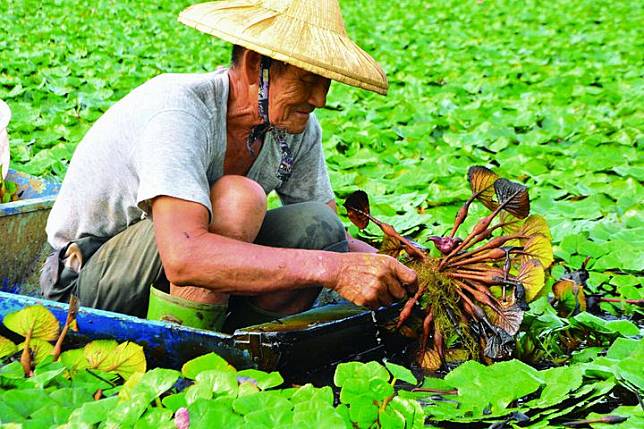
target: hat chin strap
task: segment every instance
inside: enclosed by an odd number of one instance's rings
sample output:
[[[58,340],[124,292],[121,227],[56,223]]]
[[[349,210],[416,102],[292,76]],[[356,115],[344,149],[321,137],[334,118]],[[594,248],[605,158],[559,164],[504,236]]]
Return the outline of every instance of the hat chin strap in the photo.
[[[264,123],[270,125],[269,116],[269,92],[270,70],[272,59],[266,56],[261,56],[260,64],[259,77],[258,103],[259,113],[260,117],[263,119]]]
[[[258,103],[258,110],[262,123],[252,128],[247,141],[247,150],[251,155],[256,156],[254,148],[255,145],[263,140],[266,133],[272,128],[269,119],[269,85],[271,57],[261,56],[259,74]]]
[[[276,176],[283,182],[287,180],[291,175],[293,164],[293,157],[290,149],[286,141],[286,130],[278,128],[271,124],[269,118],[269,89],[271,58],[263,55],[262,54],[260,62],[259,76],[258,105],[259,115],[263,122],[252,129],[247,140],[247,149],[251,155],[256,156],[254,148],[255,144],[264,140],[265,135],[270,132],[276,142],[279,144],[281,153],[281,162]]]

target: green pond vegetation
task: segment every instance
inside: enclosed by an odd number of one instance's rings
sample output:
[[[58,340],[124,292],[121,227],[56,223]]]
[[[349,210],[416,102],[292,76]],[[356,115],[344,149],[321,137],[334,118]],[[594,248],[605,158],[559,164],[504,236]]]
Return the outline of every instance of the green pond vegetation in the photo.
[[[348,362],[337,365],[332,386],[316,387],[309,383],[298,386],[285,386],[281,374],[251,369],[237,370],[214,352],[186,362],[179,371],[157,367],[148,371],[142,347],[130,342],[118,343],[113,340],[94,340],[83,347],[61,350],[68,329],[75,329],[75,308],[73,304],[62,331],[56,318],[43,306],[35,305],[5,316],[4,327],[25,340],[17,344],[0,335],[0,360],[7,362],[0,367],[0,424],[7,428],[74,428],[89,427],[180,428],[240,427],[275,428],[410,428],[439,427],[444,423],[469,427],[473,424],[498,427],[526,426],[533,427],[553,427],[563,422],[575,426],[582,423],[580,414],[599,428],[608,421],[626,427],[640,427],[644,420],[638,400],[644,392],[641,363],[644,358],[644,342],[633,338],[640,330],[627,320],[618,326],[604,325],[601,319],[581,312],[576,318],[566,320],[558,317],[544,300],[528,314],[541,323],[540,332],[570,326],[587,336],[593,336],[595,346],[573,354],[567,365],[538,370],[516,359],[485,365],[472,360],[462,364],[442,378],[427,377],[420,381],[408,368],[389,362]]]
[[[431,236],[449,234],[459,207],[471,194],[466,178],[469,166],[483,165],[529,189],[531,210],[546,219],[552,238],[554,262],[546,273],[545,286],[525,311],[512,359],[487,365],[472,360],[438,376],[423,376],[391,362],[348,362],[337,366],[332,386],[286,386],[278,373],[235,369],[213,353],[186,363],[180,371],[146,367],[141,348],[133,343],[92,342],[79,349],[55,348],[60,328],[35,330],[34,320],[53,321],[40,309],[4,318],[8,339],[0,338],[0,427],[120,427],[155,428],[194,427],[341,428],[491,427],[644,427],[642,309],[631,303],[644,299],[641,283],[644,260],[643,123],[644,3],[633,1],[507,1],[340,0],[349,34],[382,64],[390,81],[389,95],[384,97],[333,83],[326,108],[317,112],[324,132],[323,142],[330,175],[339,203],[359,188],[369,193],[371,214],[425,246]],[[14,112],[9,128],[13,168],[35,175],[62,178],[74,149],[88,128],[108,107],[144,81],[162,72],[207,72],[227,63],[230,49],[221,42],[179,24],[175,17],[190,1],[20,1],[0,0],[0,96]],[[380,243],[384,235],[373,222],[361,231],[341,213],[352,234]],[[490,211],[476,203],[461,228],[462,236]],[[579,275],[586,270],[588,279],[581,292]],[[568,272],[573,282],[555,283]],[[26,341],[33,353],[22,353]]]

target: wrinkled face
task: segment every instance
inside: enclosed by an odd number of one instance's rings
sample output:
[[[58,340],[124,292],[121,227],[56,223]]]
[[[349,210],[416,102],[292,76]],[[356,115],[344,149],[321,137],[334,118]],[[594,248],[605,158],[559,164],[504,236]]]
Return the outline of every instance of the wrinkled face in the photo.
[[[292,134],[298,134],[304,131],[311,112],[316,108],[324,107],[331,80],[288,64],[274,64],[271,69],[269,92],[269,119],[272,124]]]

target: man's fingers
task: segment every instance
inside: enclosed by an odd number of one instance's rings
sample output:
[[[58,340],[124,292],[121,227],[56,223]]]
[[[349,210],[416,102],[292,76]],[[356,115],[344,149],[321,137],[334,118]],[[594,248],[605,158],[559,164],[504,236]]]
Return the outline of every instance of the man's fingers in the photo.
[[[408,286],[415,288],[417,281],[417,275],[415,271],[407,267],[400,262],[396,261],[395,273],[400,282],[407,287]]]
[[[397,279],[392,277],[387,280],[388,291],[391,296],[397,300],[399,300],[405,297],[406,293],[405,289],[401,286]]]
[[[379,298],[380,304],[382,306],[387,306],[392,304],[393,300],[392,296],[388,292],[384,292],[386,293],[381,294]]]

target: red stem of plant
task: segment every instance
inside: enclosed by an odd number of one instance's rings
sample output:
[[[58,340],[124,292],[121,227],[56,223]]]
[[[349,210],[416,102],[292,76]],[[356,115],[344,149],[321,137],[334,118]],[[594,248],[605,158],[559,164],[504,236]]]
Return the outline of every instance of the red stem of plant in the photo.
[[[417,303],[420,297],[424,292],[426,286],[423,284],[419,286],[417,291],[405,304],[399,315],[399,320],[396,326],[397,330],[401,327],[410,316],[413,310],[414,305]]]
[[[422,261],[426,260],[426,254],[415,247],[409,240],[402,236],[390,225],[380,221],[369,213],[367,213],[359,209],[351,207],[351,209],[367,217],[371,221],[377,225],[384,233],[400,241],[400,242],[404,247],[406,252],[411,256]]]
[[[444,348],[443,337],[442,332],[439,325],[435,323],[434,324],[434,333],[433,337],[435,350],[436,350],[441,360],[444,358]]]
[[[481,219],[475,226],[466,239],[441,261],[438,268],[439,272],[444,267],[448,260],[457,254],[462,250],[469,247],[471,242],[475,236],[484,232],[489,226],[492,221],[510,201],[518,195],[521,191],[517,191],[496,208],[490,215]]]
[[[21,355],[20,362],[23,368],[24,372],[27,377],[31,376],[32,372],[32,362],[30,348],[31,337],[32,335],[32,330],[29,330],[25,338],[23,351]]]
[[[491,276],[485,276],[473,274],[466,273],[460,272],[448,272],[444,274],[451,278],[460,279],[464,279],[475,280],[485,284],[495,285],[499,283]]]
[[[638,305],[644,305],[644,299],[629,299],[609,298],[599,298],[599,300],[603,302],[620,303],[624,302],[629,304]]]
[[[71,325],[76,318],[76,316],[78,309],[78,299],[73,294],[70,299],[69,305],[68,312],[65,324],[58,338],[52,353],[54,362],[57,361],[62,351],[62,344]]]
[[[465,253],[455,256],[452,260],[452,264],[459,261],[463,260],[478,254],[486,250],[497,248],[502,246],[509,241],[515,239],[523,238],[526,236],[519,234],[515,234],[513,235],[496,237],[484,245]]]
[[[458,267],[466,265],[474,264],[480,262],[484,262],[496,260],[504,258],[506,256],[506,252],[502,249],[498,248],[493,248],[481,254],[476,255],[467,259],[463,259],[459,261],[450,263],[448,267]]]
[[[470,308],[473,312],[474,313],[474,317],[479,320],[483,320],[486,317],[484,312],[480,307],[475,304],[461,291],[457,289],[456,290],[457,292],[464,301]]]
[[[461,287],[461,288],[469,293],[478,301],[483,304],[487,305],[493,309],[498,312],[500,311],[498,304],[494,301],[487,295],[479,291],[463,282],[456,280],[455,283]]]
[[[430,309],[423,321],[423,333],[421,338],[421,342],[419,350],[419,355],[421,359],[425,352],[428,338],[429,336],[431,326],[433,319],[433,313]]]
[[[469,207],[473,201],[481,192],[471,196],[458,211],[454,223],[453,228],[449,235],[450,238],[453,238],[455,234],[461,225],[468,215]]]

